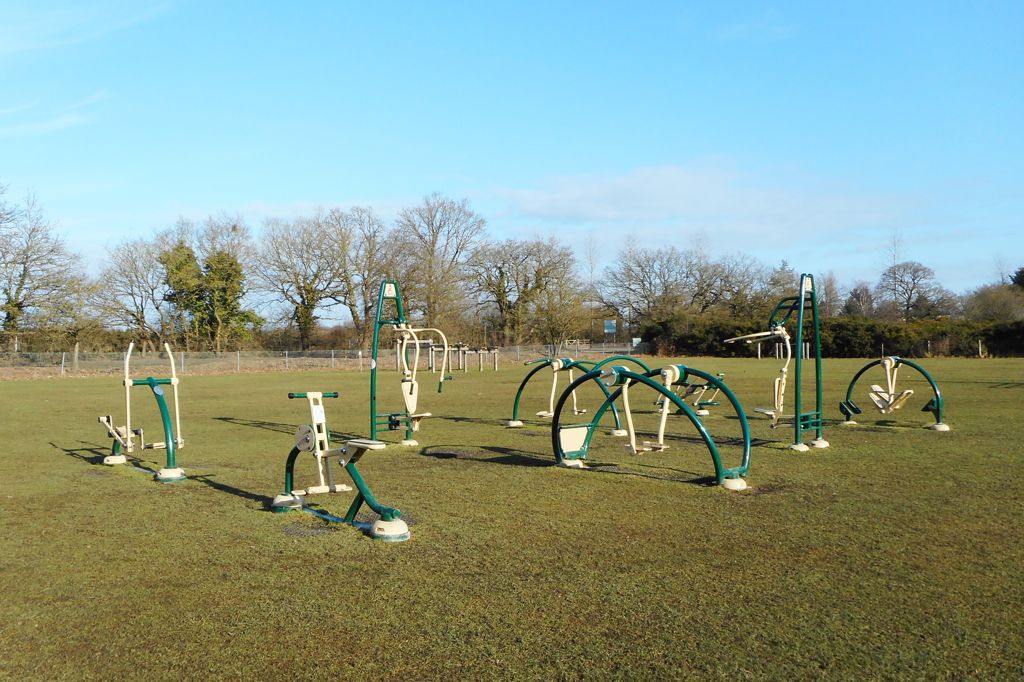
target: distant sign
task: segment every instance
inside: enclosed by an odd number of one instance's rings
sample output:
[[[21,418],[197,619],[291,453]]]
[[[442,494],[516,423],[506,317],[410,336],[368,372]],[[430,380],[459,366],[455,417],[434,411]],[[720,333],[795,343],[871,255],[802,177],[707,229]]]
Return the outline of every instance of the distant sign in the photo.
[[[605,334],[616,334],[617,322],[614,318],[610,320],[604,320],[604,330]]]

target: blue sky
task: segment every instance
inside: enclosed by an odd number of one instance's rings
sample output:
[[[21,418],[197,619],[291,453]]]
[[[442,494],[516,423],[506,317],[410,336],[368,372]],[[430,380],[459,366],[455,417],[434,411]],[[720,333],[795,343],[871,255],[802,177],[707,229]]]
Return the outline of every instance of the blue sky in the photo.
[[[779,3],[587,2],[441,3],[136,1],[0,2],[0,176],[10,202],[33,191],[47,215],[96,274],[106,247],[171,226],[179,216],[195,219],[224,212],[241,214],[256,231],[267,216],[292,217],[323,207],[370,205],[387,218],[433,192],[470,200],[495,237],[559,236],[584,250],[591,242],[607,265],[627,243],[684,248],[702,242],[714,257],[742,251],[770,265],[785,259],[798,271],[835,273],[842,284],[878,280],[895,235],[903,258],[933,267],[941,284],[961,293],[1024,265],[1024,2]]]

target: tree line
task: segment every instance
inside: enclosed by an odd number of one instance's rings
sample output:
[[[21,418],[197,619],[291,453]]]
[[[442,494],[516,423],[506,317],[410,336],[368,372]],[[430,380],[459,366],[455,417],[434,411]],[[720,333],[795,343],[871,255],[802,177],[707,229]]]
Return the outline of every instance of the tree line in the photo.
[[[605,340],[603,320],[615,319],[618,338],[640,336],[661,353],[729,353],[717,341],[743,331],[760,329],[778,298],[796,293],[799,273],[785,261],[771,267],[742,252],[715,258],[703,246],[644,248],[627,243],[611,265],[598,268],[593,242],[576,248],[555,238],[495,239],[488,235],[486,221],[468,203],[435,193],[401,210],[389,225],[370,207],[322,209],[305,216],[267,219],[256,236],[241,216],[219,215],[196,221],[184,219],[147,237],[129,238],[111,248],[98,274],[86,274],[81,258],[69,250],[32,195],[20,203],[9,201],[0,185],[0,311],[5,349],[54,350],[78,343],[91,350],[114,350],[133,340],[142,347],[157,348],[165,341],[185,350],[228,350],[262,348],[367,348],[371,338],[378,286],[383,277],[400,281],[410,316],[426,325],[447,330],[450,338],[478,345],[557,344],[571,338]],[[1024,268],[961,296],[943,288],[925,264],[900,259],[894,246],[890,263],[874,282],[839,283],[831,273],[815,273],[819,305],[832,355],[860,354],[889,340],[926,333],[929,352],[962,353],[968,339],[984,339],[1007,354],[1024,353],[1012,336],[1024,317]],[[325,326],[325,315],[345,321]]]

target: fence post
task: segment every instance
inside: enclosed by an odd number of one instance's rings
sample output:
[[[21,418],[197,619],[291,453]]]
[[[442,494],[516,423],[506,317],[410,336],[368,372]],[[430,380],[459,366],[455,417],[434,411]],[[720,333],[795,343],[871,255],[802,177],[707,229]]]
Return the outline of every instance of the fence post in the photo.
[[[236,350],[236,373],[241,371],[240,370],[240,350]]]
[[[288,352],[286,349],[284,357],[285,361],[285,366],[287,370],[289,367],[289,357]]]
[[[334,369],[335,367],[335,353],[333,348],[331,351],[331,368]]]
[[[363,354],[361,349],[357,351],[358,362],[359,364],[359,371],[362,372],[363,370]]]
[[[76,341],[74,348],[73,354],[72,365],[72,370],[77,372],[79,368],[79,364],[78,363],[79,359],[79,355],[80,343]]]
[[[62,351],[61,358],[61,363],[60,376],[64,377],[65,367],[65,357],[66,353]]]
[[[185,369],[185,352],[181,350],[180,355],[180,362],[179,362],[181,369],[182,373],[184,373]]]

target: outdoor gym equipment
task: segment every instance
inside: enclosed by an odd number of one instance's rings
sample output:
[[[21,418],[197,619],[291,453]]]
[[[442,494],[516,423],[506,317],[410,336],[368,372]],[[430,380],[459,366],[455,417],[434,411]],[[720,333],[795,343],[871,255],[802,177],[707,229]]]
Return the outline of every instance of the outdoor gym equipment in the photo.
[[[775,378],[773,385],[773,408],[754,408],[755,412],[767,415],[771,421],[771,428],[776,428],[784,411],[784,401],[788,375],[788,368],[792,358],[792,346],[790,337],[784,326],[779,325],[766,332],[760,332],[727,339],[723,343],[733,343],[741,340],[748,344],[768,340],[780,340],[783,348],[785,360],[778,377]]]
[[[868,363],[855,374],[848,387],[845,400],[840,403],[839,408],[845,417],[844,425],[854,425],[853,416],[863,412],[853,401],[854,390],[858,379],[870,369],[879,365],[883,368],[886,378],[886,387],[873,384],[868,394],[869,398],[881,414],[890,414],[901,408],[915,392],[911,389],[898,391],[896,385],[899,368],[905,365],[915,370],[922,375],[932,389],[933,395],[920,411],[932,413],[937,422],[927,427],[933,430],[943,432],[949,431],[950,427],[943,422],[943,412],[944,406],[942,394],[935,380],[923,367],[912,361],[896,356],[888,356]]]
[[[724,383],[724,373],[716,373],[717,382],[685,382],[679,365],[670,365],[660,371],[665,388],[679,396],[695,408],[694,413],[698,416],[709,416],[710,412],[707,408],[721,404],[716,400],[720,391],[719,385]],[[646,451],[656,450],[660,451],[668,449],[664,436],[668,415],[671,409],[671,403],[662,397],[654,403],[660,407],[659,427],[656,442],[644,441],[641,450]],[[635,455],[637,451],[632,428],[631,415],[627,412],[627,429],[630,440],[630,447]],[[701,399],[711,389],[713,393],[708,400]],[[623,395],[624,403],[627,396]]]
[[[696,408],[694,413],[700,416],[710,416],[709,407],[714,407],[719,405],[717,399],[720,389],[706,382],[682,385],[684,399],[689,399],[690,405]],[[724,381],[724,373],[716,373],[716,379]],[[713,388],[714,389],[710,397],[704,400],[704,395]],[[678,383],[679,379],[677,377],[674,381]]]
[[[184,441],[181,435],[178,390],[178,385],[173,354],[168,344],[164,343],[164,350],[170,361],[171,378],[130,379],[130,361],[135,342],[131,342],[124,358],[124,376],[123,383],[125,390],[126,420],[124,426],[114,426],[111,415],[99,416],[98,421],[105,426],[113,441],[110,455],[104,458],[103,463],[110,465],[124,464],[128,461],[126,455],[134,452],[136,446],[134,438],[138,436],[138,449],[166,449],[166,465],[154,475],[158,482],[172,483],[186,478],[184,470],[176,466],[176,450],[184,446]],[[143,428],[131,428],[131,390],[132,386],[148,386],[155,397],[162,421],[165,441],[145,443]],[[172,425],[162,386],[171,385],[174,405],[174,420]]]
[[[590,371],[573,381],[562,393],[556,406],[552,424],[552,445],[558,465],[569,468],[586,468],[585,462],[594,433],[603,414],[621,397],[629,438],[626,449],[634,454],[644,451],[637,447],[629,398],[630,386],[640,383],[656,391],[662,400],[672,404],[678,411],[686,416],[698,432],[709,451],[715,470],[716,483],[731,490],[743,490],[748,486],[742,477],[748,473],[751,447],[749,427],[743,408],[734,394],[720,379],[708,373],[681,364],[641,373],[620,365],[606,367]],[[691,377],[707,383],[720,391],[732,406],[737,416],[742,434],[742,460],[740,466],[728,468],[723,465],[718,447],[703,423],[690,406],[665,384],[670,377],[675,382],[690,382]],[[597,379],[610,388],[615,388],[596,412],[589,423],[562,424],[561,419],[563,408],[571,392],[584,383]],[[656,382],[655,377],[661,377],[662,383]]]
[[[408,540],[410,536],[407,524],[401,519],[400,510],[379,504],[356,467],[356,463],[367,450],[385,449],[386,444],[380,441],[364,439],[350,439],[344,448],[331,448],[330,433],[326,425],[323,398],[338,398],[338,392],[288,392],[288,399],[305,398],[309,404],[312,424],[299,426],[295,435],[295,443],[286,461],[283,492],[275,497],[271,508],[275,513],[302,510],[306,504],[305,498],[311,494],[348,491],[353,490],[349,485],[334,483],[330,458],[336,457],[357,488],[356,496],[342,520],[346,523],[359,528],[375,539],[394,542]],[[294,489],[294,468],[296,460],[302,451],[312,453],[316,461],[318,484],[302,489]],[[356,515],[364,502],[380,517],[371,524],[356,522]]]
[[[383,280],[380,287],[374,327],[370,383],[370,439],[376,439],[378,426],[385,426],[392,431],[404,426],[405,434],[400,444],[404,446],[418,446],[413,434],[419,430],[421,420],[431,416],[431,412],[417,412],[418,402],[418,391],[417,372],[420,358],[421,334],[437,335],[443,348],[438,393],[442,392],[444,380],[452,378],[445,373],[448,368],[449,346],[446,336],[439,329],[414,327],[407,321],[399,284],[395,281]],[[392,326],[399,337],[398,358],[399,369],[402,374],[401,389],[405,410],[400,412],[377,413],[377,377],[380,331],[383,326]],[[390,303],[394,310],[392,317],[386,317],[385,304]],[[410,344],[412,348],[412,360],[410,364]]]
[[[778,302],[769,318],[768,331],[726,339],[725,344],[743,340],[748,343],[772,339],[781,339],[785,349],[785,362],[773,384],[774,400],[773,408],[761,408],[754,410],[770,416],[772,428],[777,427],[782,416],[790,361],[795,365],[794,378],[794,441],[789,448],[799,451],[809,451],[809,446],[802,442],[804,432],[813,430],[816,434],[810,445],[816,448],[827,448],[830,444],[823,438],[822,381],[822,363],[818,309],[813,277],[809,274],[801,274],[798,295],[783,298]],[[802,375],[803,353],[799,351],[793,359],[792,346],[802,349],[804,341],[804,327],[808,310],[810,312],[812,340],[815,362],[815,409],[810,411],[803,411],[802,396]],[[790,335],[784,326],[795,315],[795,337],[792,343]]]
[[[505,423],[509,427],[522,427],[525,423],[518,417],[523,391],[531,378],[546,367],[552,368],[552,382],[547,410],[538,411],[536,416],[544,418],[553,416],[555,398],[558,382],[558,373],[562,371],[568,372],[569,382],[574,381],[573,372],[574,368],[588,373],[614,362],[631,362],[646,371],[651,370],[643,361],[630,356],[614,355],[597,362],[584,360],[575,360],[571,358],[543,358],[524,362],[525,366],[536,365],[523,379],[516,392],[511,419]],[[626,436],[626,431],[622,429],[617,408],[613,405],[612,409],[615,425],[611,435]],[[575,389],[571,394],[574,415],[585,414],[586,410],[578,407]],[[594,379],[606,397],[610,394],[607,387],[599,381]]]

